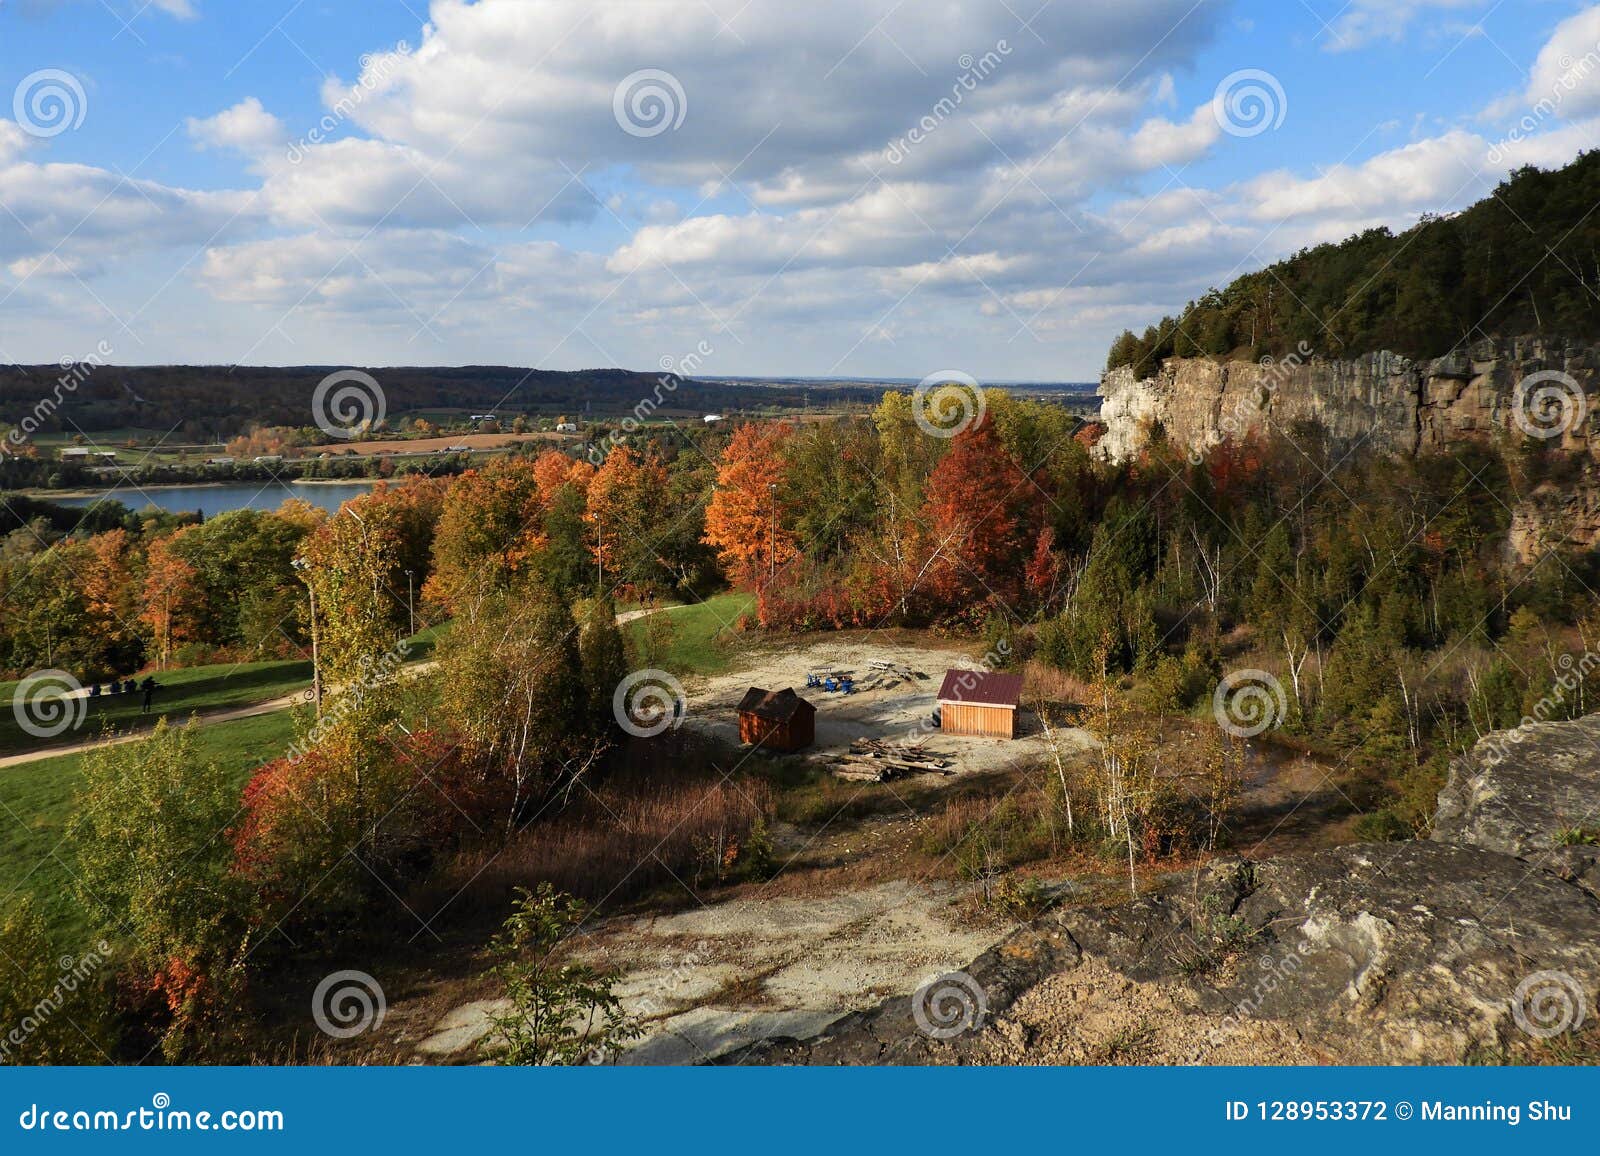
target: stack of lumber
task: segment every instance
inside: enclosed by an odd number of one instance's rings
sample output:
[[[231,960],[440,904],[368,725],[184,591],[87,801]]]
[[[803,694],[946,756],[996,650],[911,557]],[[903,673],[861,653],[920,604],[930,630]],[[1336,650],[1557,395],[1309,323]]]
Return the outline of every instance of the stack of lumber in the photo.
[[[855,684],[858,690],[870,690],[890,687],[928,676],[905,665],[892,663],[884,660],[868,660],[869,673]]]
[[[882,782],[910,774],[930,773],[953,774],[952,760],[927,753],[920,744],[894,744],[867,738],[852,741],[848,754],[836,756],[832,770],[836,777],[854,781]]]

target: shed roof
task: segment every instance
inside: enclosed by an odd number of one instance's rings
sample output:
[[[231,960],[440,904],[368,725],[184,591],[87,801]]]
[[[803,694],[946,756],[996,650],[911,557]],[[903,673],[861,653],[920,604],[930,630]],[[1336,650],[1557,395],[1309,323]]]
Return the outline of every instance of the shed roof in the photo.
[[[964,703],[1000,706],[1015,708],[1019,703],[1023,682],[1021,674],[1008,674],[959,669],[951,669],[946,673],[937,696],[939,702]]]
[[[751,687],[742,698],[737,709],[740,714],[750,713],[760,718],[780,722],[787,721],[803,709],[814,713],[814,706],[795,692],[791,687],[778,691],[769,691],[763,688]]]

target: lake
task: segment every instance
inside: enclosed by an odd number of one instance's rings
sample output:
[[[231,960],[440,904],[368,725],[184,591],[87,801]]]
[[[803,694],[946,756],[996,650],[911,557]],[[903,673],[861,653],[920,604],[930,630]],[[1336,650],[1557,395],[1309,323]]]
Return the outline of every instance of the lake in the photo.
[[[346,500],[369,491],[374,482],[352,481],[312,484],[299,484],[280,482],[138,488],[127,484],[89,496],[48,498],[64,506],[85,507],[104,499],[116,500],[136,511],[152,504],[171,512],[201,512],[206,518],[240,508],[274,510],[289,498],[299,498],[333,513]]]

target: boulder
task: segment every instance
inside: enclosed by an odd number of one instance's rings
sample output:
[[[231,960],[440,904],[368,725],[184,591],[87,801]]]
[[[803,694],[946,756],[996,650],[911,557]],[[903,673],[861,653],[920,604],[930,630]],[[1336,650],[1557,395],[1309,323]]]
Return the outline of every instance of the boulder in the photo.
[[[1486,736],[1471,751],[1452,762],[1445,788],[1440,793],[1431,838],[1436,842],[1460,844],[1520,856],[1551,851],[1561,843],[1562,833],[1578,828],[1600,826],[1600,714],[1568,722],[1530,724]]]

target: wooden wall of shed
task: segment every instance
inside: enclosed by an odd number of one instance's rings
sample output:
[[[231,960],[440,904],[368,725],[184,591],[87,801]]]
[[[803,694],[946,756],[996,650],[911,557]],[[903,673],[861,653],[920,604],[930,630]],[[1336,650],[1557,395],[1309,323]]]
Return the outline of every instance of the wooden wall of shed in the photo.
[[[1014,738],[1015,710],[979,704],[953,704],[947,703],[940,706],[941,731],[946,734],[1009,739]]]
[[[786,723],[766,720],[749,713],[742,713],[739,718],[740,741],[752,745],[760,745],[763,749],[771,751],[793,751],[806,748],[814,743],[814,714],[803,710],[798,712]]]

